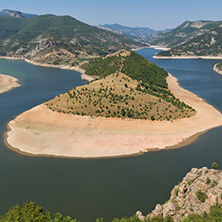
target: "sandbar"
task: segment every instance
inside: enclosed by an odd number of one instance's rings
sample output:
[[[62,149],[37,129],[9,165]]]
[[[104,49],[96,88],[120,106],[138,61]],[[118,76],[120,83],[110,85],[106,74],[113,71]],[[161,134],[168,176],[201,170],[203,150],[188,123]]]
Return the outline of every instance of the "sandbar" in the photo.
[[[0,74],[0,94],[8,91],[12,89],[13,88],[18,87],[21,85],[18,83],[18,79],[17,79],[13,77],[8,75]]]
[[[112,118],[81,116],[54,112],[42,104],[31,109],[18,116],[8,124],[8,130],[5,134],[5,138],[6,142],[10,148],[18,152],[29,155],[62,157],[79,158],[94,158],[117,157],[141,154],[153,150],[159,150],[173,147],[179,144],[183,145],[185,141],[189,141],[188,139],[208,130],[222,125],[222,114],[212,106],[208,104],[202,99],[189,91],[182,88],[178,83],[176,78],[169,74],[167,81],[170,89],[175,96],[189,105],[196,110],[196,114],[189,118],[185,118],[172,121],[162,121],[140,120]]]

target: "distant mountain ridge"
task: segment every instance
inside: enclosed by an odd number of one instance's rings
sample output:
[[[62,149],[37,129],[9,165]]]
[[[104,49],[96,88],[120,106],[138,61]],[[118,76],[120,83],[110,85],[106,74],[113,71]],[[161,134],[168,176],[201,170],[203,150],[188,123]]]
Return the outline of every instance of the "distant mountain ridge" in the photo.
[[[174,29],[167,33],[161,33],[157,35],[150,39],[150,43],[153,45],[157,45],[167,47],[173,47],[181,45],[189,41],[198,36],[200,36],[206,33],[217,26],[221,22],[198,20],[200,21],[186,21]]]
[[[206,29],[203,34],[192,38],[190,40],[180,44],[171,48],[171,50],[161,52],[156,55],[159,56],[222,56],[222,21],[217,21],[219,22],[212,22],[205,25],[202,27],[208,27],[208,28],[207,32]]]
[[[156,35],[156,34],[168,32],[168,30],[157,31],[149,28],[147,27],[129,27],[125,26],[115,23],[116,24],[111,24],[99,25],[98,27],[115,33],[124,35],[136,41],[144,42],[148,42],[150,38]]]
[[[10,56],[29,59],[41,63],[60,65],[74,65],[85,59],[93,58],[111,53],[124,48],[133,48],[144,47],[145,45],[134,41],[124,36],[96,28],[81,22],[69,16],[42,15],[30,18],[5,16],[0,16],[0,56]]]
[[[39,15],[34,14],[30,14],[14,10],[5,9],[1,11],[0,14],[2,16],[8,16],[20,18],[31,18]]]

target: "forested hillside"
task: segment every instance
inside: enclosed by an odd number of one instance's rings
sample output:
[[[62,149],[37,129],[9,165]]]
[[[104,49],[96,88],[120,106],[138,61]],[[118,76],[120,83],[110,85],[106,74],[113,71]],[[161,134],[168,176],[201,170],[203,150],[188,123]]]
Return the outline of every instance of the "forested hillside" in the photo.
[[[158,56],[221,56],[222,54],[222,24],[220,24],[215,27],[206,33],[193,39],[186,43],[179,45],[181,46],[173,47],[171,50],[159,53]]]
[[[179,101],[170,91],[166,82],[166,78],[168,74],[165,70],[152,63],[136,53],[128,50],[122,50],[102,58],[93,59],[81,66],[86,70],[87,75],[97,76],[98,80],[89,83],[88,85],[74,88],[62,95],[59,95],[55,98],[45,103],[50,109],[54,111],[78,115],[110,117],[159,120],[171,120],[185,117],[189,117],[195,114],[195,110],[184,103]]]
[[[75,64],[84,59],[105,55],[116,51],[123,48],[134,48],[143,46],[143,44],[131,40],[126,37],[91,26],[81,22],[69,16],[42,15],[31,18],[18,18],[7,16],[0,16],[0,56],[11,56],[31,59],[41,63],[54,64]]]

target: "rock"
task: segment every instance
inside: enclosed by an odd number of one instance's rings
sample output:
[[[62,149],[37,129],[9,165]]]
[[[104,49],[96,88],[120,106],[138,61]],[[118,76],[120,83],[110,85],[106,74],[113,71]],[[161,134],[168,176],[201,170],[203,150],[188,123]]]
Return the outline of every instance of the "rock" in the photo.
[[[145,220],[145,216],[143,216],[141,211],[137,211],[136,214],[139,219],[143,221]]]
[[[154,211],[154,215],[157,216],[162,216],[162,211],[163,209],[161,205],[159,204],[157,204]]]
[[[166,203],[163,209],[163,216],[166,217],[167,215],[174,216],[176,212],[176,208],[172,202],[167,202],[169,203]]]
[[[147,215],[147,218],[151,218],[155,216],[162,216],[166,217],[167,215],[173,218],[175,222],[180,221],[184,216],[188,216],[190,214],[202,214],[205,210],[208,214],[210,211],[210,207],[218,204],[222,204],[222,172],[212,169],[208,169],[206,166],[200,169],[194,168],[183,178],[182,182],[175,186],[171,193],[170,199],[164,205],[157,204],[155,208],[151,213]],[[206,195],[206,199],[202,200],[203,199],[198,199],[197,194],[198,191]]]

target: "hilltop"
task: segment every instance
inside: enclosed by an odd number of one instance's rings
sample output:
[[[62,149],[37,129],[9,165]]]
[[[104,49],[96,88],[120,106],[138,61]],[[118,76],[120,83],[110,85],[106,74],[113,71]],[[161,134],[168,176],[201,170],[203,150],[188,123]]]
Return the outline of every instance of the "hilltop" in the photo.
[[[86,75],[96,75],[99,79],[90,83],[85,86],[77,87],[69,91],[65,94],[58,96],[54,99],[45,103],[51,110],[66,113],[90,116],[115,117],[124,118],[162,120],[170,120],[192,116],[196,113],[191,107],[179,101],[170,91],[166,82],[166,78],[168,74],[165,70],[157,66],[138,54],[128,50],[120,50],[120,51],[102,58],[93,59],[81,66],[86,70]]]
[[[131,40],[126,37],[91,26],[81,22],[69,16],[42,15],[30,18],[19,18],[7,16],[0,16],[0,56],[15,57],[32,60],[38,63],[60,65],[69,65],[73,66],[86,59],[94,58],[99,56],[103,56],[111,53],[123,48],[134,48],[143,47],[144,45],[138,42]]]
[[[221,22],[209,21],[199,20],[201,21],[186,21],[174,29],[169,32],[165,33],[161,33],[157,35],[150,39],[150,44],[155,45],[157,45],[165,47],[174,47],[179,46],[186,43],[190,41],[198,36],[200,36],[206,33],[220,24],[221,24]]]
[[[222,50],[221,46],[222,42],[222,21],[219,25],[217,22],[217,26],[211,29],[204,34],[196,37],[187,42],[175,47],[174,47],[170,50],[164,52],[160,52],[157,56],[210,56],[221,57],[222,55]]]

